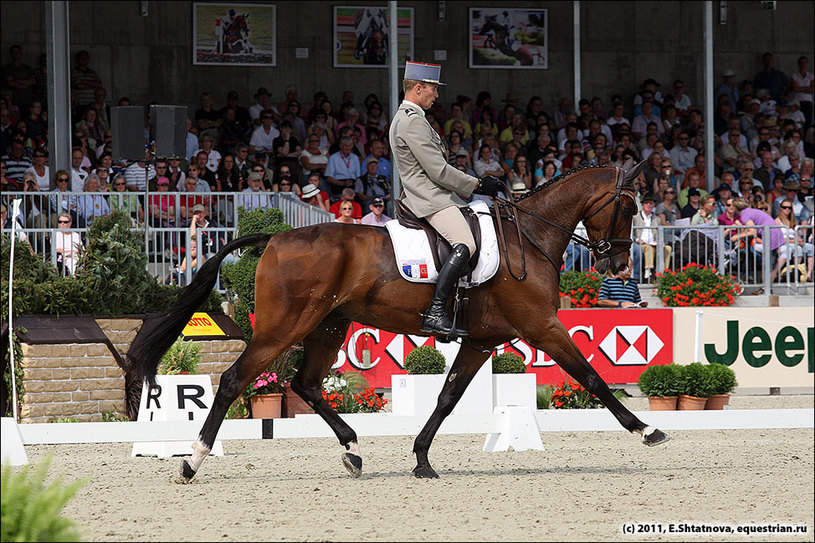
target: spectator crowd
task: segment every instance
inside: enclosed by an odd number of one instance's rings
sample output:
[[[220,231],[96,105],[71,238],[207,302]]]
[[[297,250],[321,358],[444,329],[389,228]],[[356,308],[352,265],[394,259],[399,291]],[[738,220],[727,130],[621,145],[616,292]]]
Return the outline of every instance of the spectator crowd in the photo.
[[[632,95],[584,98],[574,107],[570,98],[561,98],[550,109],[539,96],[520,97],[510,90],[499,102],[486,90],[434,103],[426,118],[446,143],[450,164],[476,176],[494,175],[507,183],[514,195],[521,195],[578,166],[597,165],[623,166],[629,159],[647,163],[637,182],[639,212],[634,220],[633,279],[653,275],[657,257],[668,266],[678,249],[670,227],[687,218],[690,225],[778,226],[779,238],[771,240],[775,276],[789,258],[808,258],[808,281],[812,272],[812,229],[803,235],[797,226],[813,224],[813,74],[808,71],[808,59],[801,55],[795,67],[776,68],[772,53],[765,53],[754,77],[737,78],[733,70],[725,70],[715,91],[714,119],[706,119],[696,97],[689,95],[680,76],[663,85],[648,77]],[[14,44],[2,69],[0,144],[2,191],[48,192],[49,209],[25,204],[20,224],[27,228],[87,227],[94,219],[121,208],[129,210],[135,224],[149,219],[152,225],[186,227],[205,220],[233,227],[235,220],[231,199],[248,209],[271,206],[270,193],[290,193],[306,203],[333,214],[338,222],[383,225],[394,216],[388,110],[372,92],[359,101],[352,90],[345,90],[336,102],[319,89],[305,105],[296,86],[281,87],[278,101],[267,87],[259,87],[249,101],[232,89],[223,98],[204,91],[188,123],[184,154],[129,162],[114,159],[108,94],[86,51],[77,52],[71,75],[72,137],[70,170],[51,171],[48,160],[48,119],[44,54],[34,70],[21,62],[22,49]],[[589,269],[591,255],[569,253],[565,269]],[[714,130],[713,172],[706,172],[705,129]],[[744,246],[744,229],[736,229],[726,243]],[[762,244],[760,228],[749,234],[751,247]],[[114,105],[133,105],[124,95]],[[659,232],[666,232],[663,243],[656,243]],[[3,227],[11,220],[6,212]],[[149,201],[142,195],[149,188]]]

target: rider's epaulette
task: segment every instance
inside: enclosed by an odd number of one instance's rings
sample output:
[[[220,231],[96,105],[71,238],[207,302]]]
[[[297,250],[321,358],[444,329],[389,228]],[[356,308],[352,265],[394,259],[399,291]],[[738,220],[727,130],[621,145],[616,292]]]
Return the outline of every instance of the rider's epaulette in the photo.
[[[409,116],[416,114],[416,111],[408,108],[406,110],[405,108],[406,115]]]

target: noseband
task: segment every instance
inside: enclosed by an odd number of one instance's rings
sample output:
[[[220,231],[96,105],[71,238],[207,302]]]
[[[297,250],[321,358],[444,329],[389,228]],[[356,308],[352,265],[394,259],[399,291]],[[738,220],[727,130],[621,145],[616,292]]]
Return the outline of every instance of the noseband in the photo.
[[[515,202],[498,197],[494,198],[496,204],[494,208],[498,232],[504,248],[504,255],[510,275],[517,280],[522,280],[526,277],[524,244],[520,242],[522,266],[521,276],[516,276],[512,270],[504,237],[501,218],[505,218],[510,222],[515,222],[518,232],[519,240],[523,235],[559,272],[559,267],[547,253],[521,227],[517,215],[518,210],[568,234],[571,240],[595,252],[599,258],[610,258],[627,250],[632,242],[631,238],[613,238],[613,232],[620,209],[622,195],[629,196],[632,200],[636,199],[634,192],[635,188],[632,183],[625,183],[626,172],[620,168],[616,168],[615,192],[598,208],[582,219],[587,220],[598,214],[610,204],[614,203],[611,219],[605,237],[595,242],[578,235],[564,227],[536,213],[518,206]],[[507,210],[507,215],[501,215],[499,207]],[[615,245],[623,247],[615,252],[611,251]],[[507,193],[512,194],[508,186]]]

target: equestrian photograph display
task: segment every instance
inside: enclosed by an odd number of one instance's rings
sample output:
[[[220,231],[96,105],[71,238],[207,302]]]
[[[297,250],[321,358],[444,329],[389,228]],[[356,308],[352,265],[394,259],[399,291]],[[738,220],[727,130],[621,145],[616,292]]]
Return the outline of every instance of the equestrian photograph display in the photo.
[[[387,8],[384,4],[380,6],[334,6],[333,28],[334,58],[334,68],[367,67],[387,67],[390,63],[390,21]],[[403,64],[405,60],[413,58],[414,41],[414,8],[397,7],[397,23],[398,59],[399,64]]]
[[[486,8],[471,8],[469,9],[470,25],[470,68],[511,68],[548,69],[548,9],[528,9],[504,7]]]
[[[276,66],[276,6],[272,4],[196,3],[192,3],[193,36],[193,64],[200,65],[264,66]]]

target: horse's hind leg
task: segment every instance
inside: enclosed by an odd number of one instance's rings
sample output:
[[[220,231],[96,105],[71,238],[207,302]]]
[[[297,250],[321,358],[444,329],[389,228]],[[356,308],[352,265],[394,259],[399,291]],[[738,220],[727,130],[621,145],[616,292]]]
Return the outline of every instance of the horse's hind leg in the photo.
[[[555,320],[539,337],[547,338],[545,342],[538,339],[524,338],[539,349],[543,349],[567,372],[573,377],[585,388],[599,399],[628,431],[639,434],[646,445],[653,446],[667,442],[670,438],[660,430],[648,426],[641,421],[615,397],[605,382],[585,358],[579,350],[560,321]]]
[[[412,472],[416,478],[438,478],[436,471],[431,467],[428,457],[429,448],[436,433],[446,417],[450,414],[472,380],[487,357],[485,353],[470,347],[464,341],[448,374],[438,398],[437,406],[425,425],[415,440],[413,450],[417,458],[417,465]]]
[[[342,456],[343,463],[352,476],[360,477],[362,469],[362,461],[356,433],[322,397],[322,382],[334,361],[345,337],[350,321],[343,318],[329,316],[303,340],[304,350],[304,359],[291,384],[293,390],[299,395],[321,416],[334,432],[344,449]]]
[[[182,460],[181,468],[182,482],[188,482],[192,479],[211,450],[220,427],[229,408],[248,385],[250,381],[264,370],[270,364],[272,360],[283,352],[284,345],[270,346],[253,339],[247,348],[239,357],[234,364],[222,374],[218,390],[213,403],[197,441],[193,445],[193,456]]]

